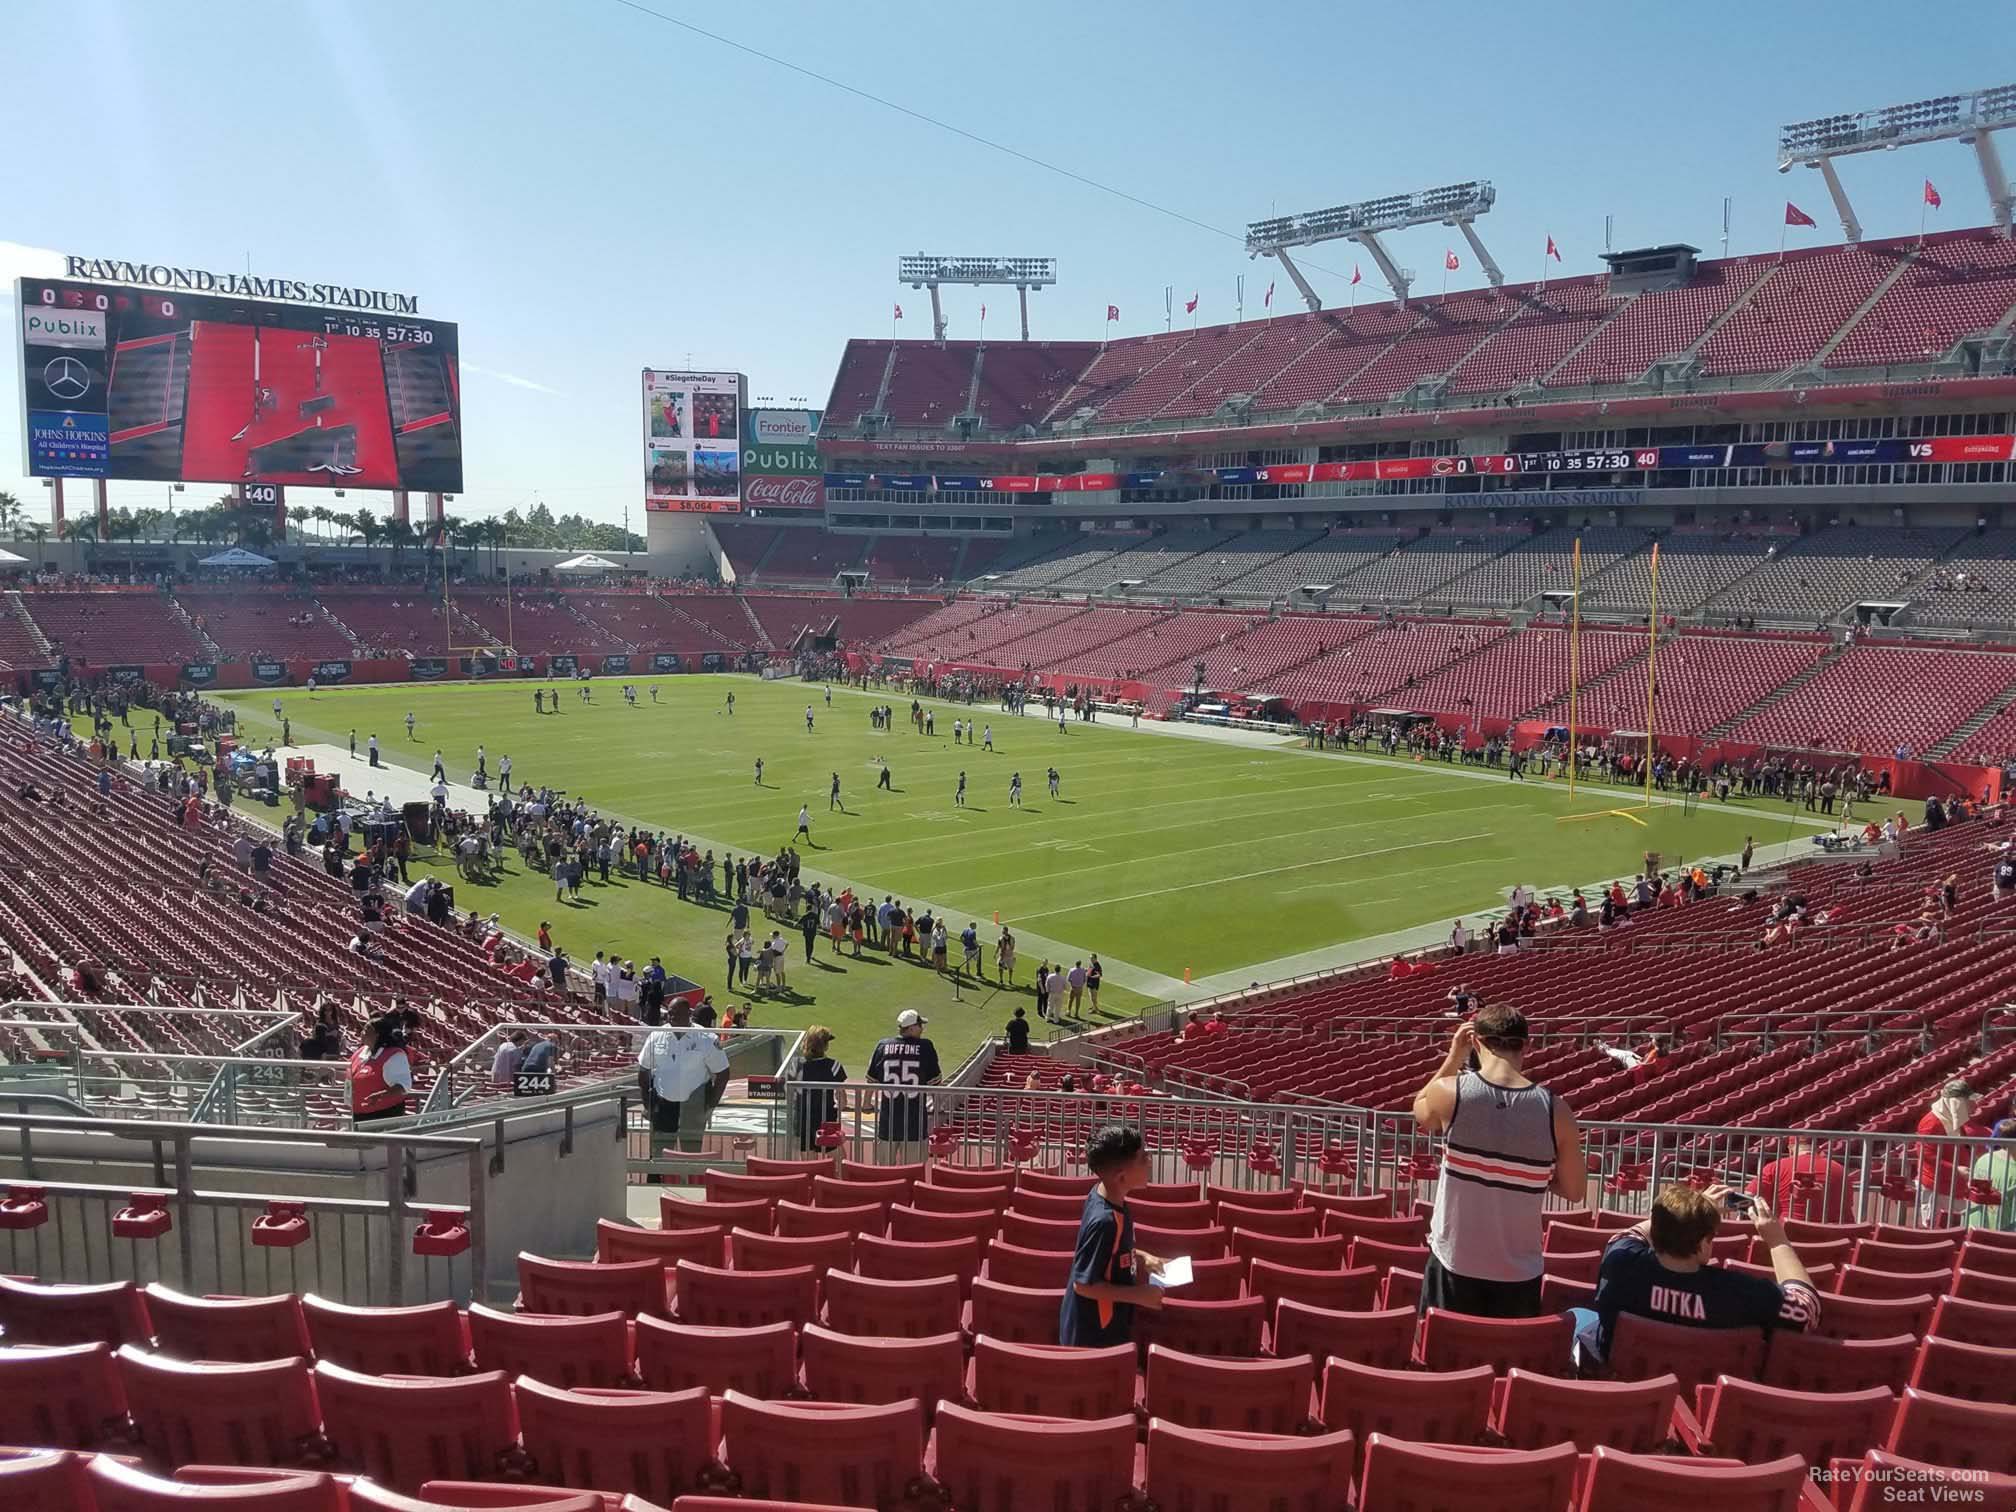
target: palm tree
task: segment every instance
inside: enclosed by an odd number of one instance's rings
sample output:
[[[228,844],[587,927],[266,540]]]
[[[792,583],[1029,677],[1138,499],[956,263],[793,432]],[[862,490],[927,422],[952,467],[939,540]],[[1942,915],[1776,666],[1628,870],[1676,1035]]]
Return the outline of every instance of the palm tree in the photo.
[[[16,538],[20,539],[24,535],[35,544],[37,552],[37,567],[39,571],[43,564],[43,548],[50,532],[49,524],[39,521],[29,522],[24,524],[16,520]]]
[[[419,538],[418,533],[409,521],[394,518],[386,521],[383,527],[383,536],[392,549],[392,567],[397,571],[403,552],[415,545]]]
[[[19,539],[18,531],[22,521],[23,505],[17,496],[8,491],[0,490],[0,530],[15,532],[14,538]]]
[[[371,565],[371,547],[385,536],[384,526],[375,515],[365,508],[361,508],[347,519],[352,535],[364,546],[365,566]]]

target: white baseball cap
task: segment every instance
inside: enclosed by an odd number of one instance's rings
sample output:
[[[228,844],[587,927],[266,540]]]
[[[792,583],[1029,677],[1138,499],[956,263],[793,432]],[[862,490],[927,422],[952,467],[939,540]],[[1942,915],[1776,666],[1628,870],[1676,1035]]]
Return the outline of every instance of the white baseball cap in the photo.
[[[899,1029],[928,1024],[928,1020],[915,1010],[904,1010],[897,1016],[896,1024]]]

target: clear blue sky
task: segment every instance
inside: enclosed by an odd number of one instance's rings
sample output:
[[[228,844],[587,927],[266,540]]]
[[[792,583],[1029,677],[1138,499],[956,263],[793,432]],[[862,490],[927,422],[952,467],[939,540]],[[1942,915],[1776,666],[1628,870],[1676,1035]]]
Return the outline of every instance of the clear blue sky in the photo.
[[[0,481],[40,514],[47,494],[22,476],[11,277],[47,268],[36,249],[255,272],[416,292],[426,313],[462,324],[468,479],[458,510],[483,516],[531,499],[613,521],[640,493],[638,370],[688,361],[747,371],[752,394],[825,396],[847,337],[889,335],[891,302],[904,302],[903,336],[928,337],[928,302],[894,285],[894,258],[910,251],[1055,255],[1061,283],[1031,299],[1037,336],[1096,339],[1110,301],[1126,334],[1161,328],[1164,286],[1200,291],[1202,320],[1230,320],[1240,274],[1251,319],[1270,274],[1230,240],[1173,220],[605,0],[16,1],[1,19],[9,62],[0,91],[0,260],[9,323],[0,369]],[[1480,226],[1511,279],[1537,277],[1545,236],[1557,238],[1567,273],[1597,271],[1607,213],[1619,247],[1681,239],[1717,251],[1722,196],[1734,196],[1733,252],[1775,249],[1787,193],[1838,238],[1817,174],[1775,172],[1775,129],[1785,122],[2008,81],[2013,25],[2005,4],[1751,3],[1395,6],[1032,1],[977,10],[902,5],[784,0],[741,6],[645,3],[1229,231],[1259,217],[1479,176],[1496,182],[1499,206]],[[1987,207],[1967,148],[1945,145],[1847,160],[1843,171],[1871,238],[1916,231],[1920,179],[1931,176],[1946,199],[1934,227],[1982,224]],[[1401,260],[1437,289],[1446,232],[1428,227],[1397,239]],[[978,293],[950,293],[953,336],[975,336]],[[1011,334],[1012,293],[988,297],[990,333]],[[114,502],[163,503],[161,486],[114,486]],[[1331,247],[1315,260],[1348,273],[1356,249]],[[1466,250],[1451,287],[1481,281]],[[1317,276],[1319,292],[1343,304],[1343,279]]]

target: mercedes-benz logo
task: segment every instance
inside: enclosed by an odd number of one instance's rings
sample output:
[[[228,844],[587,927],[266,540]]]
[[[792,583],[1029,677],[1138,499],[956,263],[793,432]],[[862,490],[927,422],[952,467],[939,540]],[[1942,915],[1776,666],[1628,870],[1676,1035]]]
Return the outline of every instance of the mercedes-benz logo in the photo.
[[[58,399],[72,401],[83,398],[91,386],[90,370],[81,362],[70,356],[57,356],[45,365],[43,375],[45,387],[52,396]]]

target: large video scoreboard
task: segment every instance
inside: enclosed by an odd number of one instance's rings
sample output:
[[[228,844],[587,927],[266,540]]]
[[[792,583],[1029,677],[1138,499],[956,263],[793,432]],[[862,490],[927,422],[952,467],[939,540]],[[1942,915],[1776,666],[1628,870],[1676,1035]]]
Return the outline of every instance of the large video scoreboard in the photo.
[[[742,374],[645,369],[643,375],[645,470],[645,509],[654,512],[738,512],[742,507],[742,419],[746,395],[746,378]]]
[[[463,485],[458,331],[453,323],[350,309],[75,281],[23,278],[17,284],[26,455],[31,476],[460,492]]]

